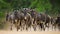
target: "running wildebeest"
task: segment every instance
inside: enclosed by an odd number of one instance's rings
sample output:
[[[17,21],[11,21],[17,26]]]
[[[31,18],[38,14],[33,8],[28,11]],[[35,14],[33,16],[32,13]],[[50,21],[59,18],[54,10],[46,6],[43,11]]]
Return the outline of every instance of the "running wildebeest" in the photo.
[[[7,13],[6,17],[6,21],[7,21],[11,23],[11,29],[12,31],[12,26],[14,22],[13,23],[14,19],[14,14],[12,13]]]
[[[22,29],[20,30],[24,29],[25,24],[24,19],[25,17],[23,12],[21,11],[23,10],[19,10],[18,14],[19,13],[18,17],[19,16],[20,23],[19,24],[21,25],[19,25]]]
[[[11,31],[12,29],[13,23],[17,29],[18,32],[18,25],[19,19],[19,15],[17,11],[18,10],[14,10],[13,12],[7,14],[6,17],[6,21],[9,21],[11,24]]]
[[[35,32],[36,30],[37,25],[39,25],[39,28],[44,29],[44,26],[42,22],[41,24],[41,15],[34,10],[32,8],[29,12],[30,16],[31,14],[32,20],[31,19],[32,23],[32,25]],[[38,22],[39,22],[39,23],[38,24]]]
[[[31,15],[27,12],[30,10],[24,9],[22,11],[24,14],[24,18],[26,26],[26,29],[27,31],[30,26],[31,28]]]
[[[44,27],[48,27],[49,29],[49,24],[51,21],[51,17],[48,15],[41,13],[40,12],[41,18],[40,17],[41,21],[42,23],[43,21]]]
[[[32,21],[31,19],[31,24],[34,30],[35,31],[36,31],[37,23],[36,24],[37,16],[37,12],[35,10],[31,9],[29,13],[31,15]]]
[[[52,30],[55,29],[55,23],[56,19],[53,17],[51,17],[51,20]]]
[[[58,16],[55,23],[56,24],[55,27],[58,27],[59,31],[60,29],[60,16]]]
[[[41,16],[39,12],[37,15],[36,21],[38,26],[39,26],[39,30],[41,27],[41,30],[45,30],[44,25],[41,21]]]

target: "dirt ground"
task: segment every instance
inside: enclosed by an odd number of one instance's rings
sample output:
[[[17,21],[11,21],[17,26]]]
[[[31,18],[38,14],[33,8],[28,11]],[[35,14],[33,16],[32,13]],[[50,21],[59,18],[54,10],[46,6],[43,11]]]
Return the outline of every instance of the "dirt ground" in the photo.
[[[0,34],[60,34],[60,31],[12,31],[0,30]]]

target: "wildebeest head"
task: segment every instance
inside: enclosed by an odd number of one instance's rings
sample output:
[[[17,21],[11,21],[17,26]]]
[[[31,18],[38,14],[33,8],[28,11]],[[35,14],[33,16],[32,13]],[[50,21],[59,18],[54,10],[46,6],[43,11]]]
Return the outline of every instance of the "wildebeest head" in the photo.
[[[18,10],[14,10],[14,15],[17,15],[18,14]]]
[[[45,15],[41,13],[40,12],[41,18],[41,19],[44,23],[45,19]]]
[[[30,14],[32,17],[36,17],[36,11],[32,10],[31,9]]]
[[[56,21],[57,25],[59,23],[60,25],[60,17],[57,17]]]
[[[7,13],[6,17],[6,21],[9,21],[14,20],[14,16],[13,12],[9,12],[11,13]]]

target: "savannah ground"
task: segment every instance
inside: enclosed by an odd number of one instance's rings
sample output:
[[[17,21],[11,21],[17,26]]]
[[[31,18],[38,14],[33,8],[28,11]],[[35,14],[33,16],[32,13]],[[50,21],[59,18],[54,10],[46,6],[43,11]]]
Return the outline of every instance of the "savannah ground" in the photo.
[[[12,31],[0,30],[0,34],[60,34],[60,31]]]

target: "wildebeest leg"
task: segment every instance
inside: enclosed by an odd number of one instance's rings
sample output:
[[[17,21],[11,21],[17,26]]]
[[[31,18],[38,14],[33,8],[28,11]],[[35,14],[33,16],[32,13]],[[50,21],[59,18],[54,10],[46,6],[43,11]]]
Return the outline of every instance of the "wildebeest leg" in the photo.
[[[49,23],[46,24],[48,29],[49,31]]]
[[[19,26],[17,26],[17,32],[19,30]]]
[[[43,23],[42,22],[42,27],[45,32],[45,28]]]
[[[34,31],[36,31],[36,26],[33,26]]]
[[[31,31],[31,20],[28,25],[28,28],[29,26]]]
[[[22,20],[20,20],[20,25],[19,25],[22,32]]]
[[[50,25],[52,26],[50,26],[52,29],[53,32],[53,25],[54,23],[52,17],[50,20]]]
[[[33,28],[35,32],[36,30],[36,26],[37,26],[35,18],[33,22]]]
[[[56,32],[57,25],[56,23],[54,28],[55,30]]]
[[[20,24],[19,20],[20,21],[18,18],[17,23],[17,32],[20,28],[19,24],[20,26]]]
[[[58,24],[58,29],[60,32],[60,24]]]
[[[25,26],[25,21],[23,20],[22,19],[22,23],[23,31]]]
[[[18,27],[17,24],[17,20],[15,20],[15,26],[18,32],[18,28],[16,27]]]
[[[27,20],[25,21],[26,25],[26,29],[28,32],[28,24]]]
[[[50,24],[52,25],[52,31],[54,28],[54,24]]]
[[[26,25],[26,29],[28,32],[28,25]]]
[[[11,26],[10,30],[12,30],[13,22],[11,19]]]
[[[24,30],[25,24],[24,20],[21,20],[21,24],[22,30]]]
[[[29,23],[27,19],[26,24],[26,29],[28,32],[28,23]]]
[[[28,29],[28,23],[27,19],[25,19],[26,29],[27,31]]]
[[[52,26],[52,30],[55,29],[55,23],[53,23]]]
[[[15,26],[18,32],[19,27],[18,22],[20,21],[16,19],[15,20]]]
[[[45,32],[45,29],[43,23],[39,23],[41,24],[39,25],[41,29],[41,31],[44,30]]]
[[[49,31],[49,25],[48,21],[47,20],[45,23],[45,27],[47,27]]]
[[[60,30],[60,25],[59,27],[59,32]]]

